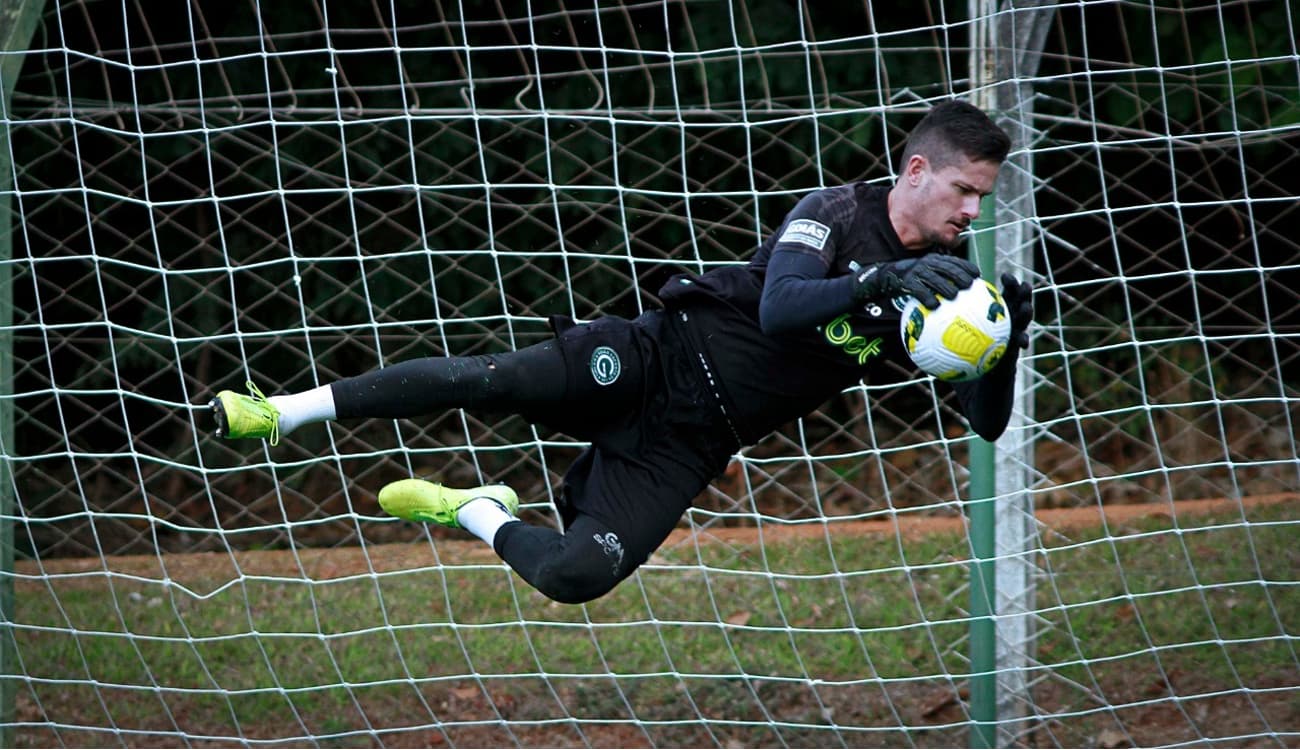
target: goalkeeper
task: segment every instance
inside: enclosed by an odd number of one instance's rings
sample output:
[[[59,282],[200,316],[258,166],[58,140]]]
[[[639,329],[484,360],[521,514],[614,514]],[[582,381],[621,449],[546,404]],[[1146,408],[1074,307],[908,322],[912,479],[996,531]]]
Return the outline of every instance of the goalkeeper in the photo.
[[[659,293],[664,306],[629,320],[608,316],[583,325],[566,318],[553,319],[554,339],[513,352],[479,356],[418,358],[300,393],[264,398],[250,383],[251,397],[224,390],[211,402],[220,437],[278,439],[307,423],[358,418],[412,418],[454,408],[516,414],[591,444],[567,471],[557,501],[564,532],[518,521],[518,498],[503,484],[458,490],[418,478],[395,481],[379,491],[379,504],[392,516],[467,530],[484,541],[528,583],[556,602],[580,603],[602,596],[641,565],[675,527],[681,515],[739,450],[861,380],[880,383],[892,376],[882,365],[890,359],[912,368],[898,336],[899,312],[892,299],[911,294],[931,308],[977,279],[979,269],[950,253],[988,195],[1009,149],[1009,138],[982,111],[956,99],[934,106],[909,135],[899,177],[891,187],[857,183],[824,189],[805,196],[747,263],[671,278]],[[954,384],[962,412],[977,434],[992,441],[1003,432],[1009,419],[1016,362],[1032,315],[1031,287],[1005,274],[1002,289],[1011,316],[1013,345],[993,370],[977,381]]]

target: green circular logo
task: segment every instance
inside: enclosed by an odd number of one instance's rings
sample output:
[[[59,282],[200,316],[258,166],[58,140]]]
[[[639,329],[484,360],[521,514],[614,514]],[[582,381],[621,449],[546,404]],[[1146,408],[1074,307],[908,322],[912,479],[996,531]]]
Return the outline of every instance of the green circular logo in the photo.
[[[590,362],[590,369],[593,377],[597,384],[604,386],[609,385],[616,381],[621,372],[621,362],[616,352],[608,346],[600,346],[593,351]]]

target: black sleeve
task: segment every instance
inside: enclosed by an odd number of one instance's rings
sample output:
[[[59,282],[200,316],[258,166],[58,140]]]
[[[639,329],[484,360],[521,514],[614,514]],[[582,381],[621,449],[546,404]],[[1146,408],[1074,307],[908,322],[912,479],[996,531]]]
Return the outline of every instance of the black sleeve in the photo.
[[[767,268],[759,310],[760,326],[765,334],[780,334],[813,327],[823,324],[852,307],[854,279],[851,275],[826,279],[827,268],[822,260],[815,255],[778,248],[773,252]]]
[[[1015,375],[1020,349],[1014,343],[1009,346],[1006,354],[990,372],[978,380],[953,384],[961,409],[972,429],[983,439],[992,442],[1002,435],[1009,421],[1013,403]]]

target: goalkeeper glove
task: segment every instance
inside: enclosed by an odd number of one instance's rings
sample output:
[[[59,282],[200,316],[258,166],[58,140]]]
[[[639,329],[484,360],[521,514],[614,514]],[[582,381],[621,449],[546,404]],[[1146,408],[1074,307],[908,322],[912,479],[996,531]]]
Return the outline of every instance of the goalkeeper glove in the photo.
[[[1011,341],[1023,349],[1028,348],[1029,340],[1027,329],[1033,318],[1032,286],[1027,282],[1019,281],[1009,273],[1004,273],[1001,278],[1003,288],[1001,293],[1008,310],[1011,321]]]
[[[859,272],[853,300],[860,303],[872,299],[910,295],[916,297],[921,304],[932,309],[939,305],[938,295],[951,300],[960,290],[969,287],[972,282],[979,277],[979,270],[975,265],[963,259],[949,255],[932,253],[920,257],[873,264]]]

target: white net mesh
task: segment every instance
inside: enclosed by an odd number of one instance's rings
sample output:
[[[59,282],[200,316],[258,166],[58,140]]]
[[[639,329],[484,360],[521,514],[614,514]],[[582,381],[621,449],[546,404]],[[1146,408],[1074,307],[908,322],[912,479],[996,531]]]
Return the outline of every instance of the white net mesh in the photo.
[[[854,388],[742,453],[639,575],[588,607],[549,605],[465,536],[392,521],[373,502],[384,482],[413,474],[460,483],[510,482],[533,522],[552,523],[551,493],[579,444],[516,418],[457,412],[398,422],[347,422],[299,429],[276,448],[216,441],[201,403],[251,378],[268,392],[294,391],[416,356],[501,351],[541,340],[548,315],[635,315],[673,271],[742,260],[807,190],[859,179],[890,181],[903,136],[933,99],[967,91],[971,24],[964,4],[793,5],[776,2],[154,4],[73,0],[45,8],[2,121],[9,161],[10,248],[13,432],[0,447],[11,468],[16,600],[8,627],[17,745],[964,745],[969,739],[968,540],[957,499],[967,495],[969,438],[949,399],[928,384]],[[1033,213],[1000,195],[999,229],[1024,229],[1028,259],[1007,266],[1038,287],[1034,352],[1021,369],[1034,414],[1013,435],[1034,445],[1025,490],[1040,514],[1024,520],[1036,588],[1022,645],[1033,661],[999,677],[1022,685],[1001,737],[1025,745],[1295,744],[1300,726],[1294,543],[1300,486],[1296,383],[1300,381],[1300,207],[1300,74],[1294,6],[1274,0],[1230,3],[1076,3],[1055,8],[1037,72],[1018,86],[1032,113],[1015,165],[1032,158]]]

